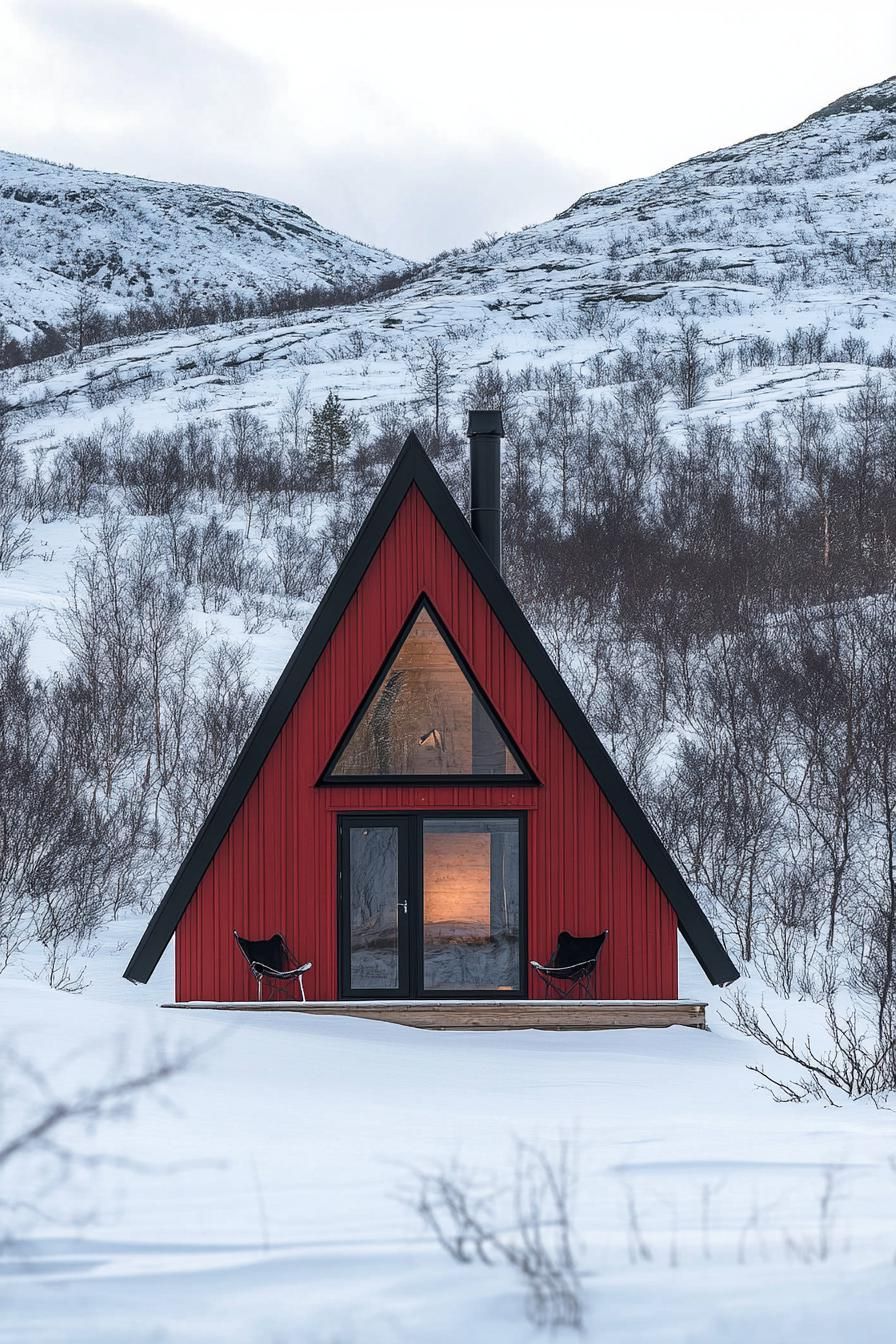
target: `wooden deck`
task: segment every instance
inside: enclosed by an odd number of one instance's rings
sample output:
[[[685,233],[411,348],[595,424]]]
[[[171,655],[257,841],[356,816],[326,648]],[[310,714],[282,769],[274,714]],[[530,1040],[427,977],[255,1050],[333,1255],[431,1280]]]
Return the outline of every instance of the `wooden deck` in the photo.
[[[664,1001],[506,1000],[478,1000],[297,1002],[291,1001],[207,1002],[196,1001],[164,1004],[168,1008],[260,1012],[291,1012],[322,1016],[349,1017],[390,1022],[411,1027],[440,1030],[593,1030],[681,1025],[705,1029],[705,1002],[684,1000]]]

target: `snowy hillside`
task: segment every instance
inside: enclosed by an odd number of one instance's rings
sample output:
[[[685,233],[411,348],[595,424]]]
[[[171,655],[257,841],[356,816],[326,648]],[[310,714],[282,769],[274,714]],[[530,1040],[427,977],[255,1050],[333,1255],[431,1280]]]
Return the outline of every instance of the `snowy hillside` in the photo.
[[[554,219],[429,265],[419,278],[385,299],[352,308],[305,314],[287,322],[264,319],[238,327],[196,329],[146,339],[139,347],[92,353],[82,362],[61,361],[31,372],[20,399],[32,404],[45,393],[49,414],[35,431],[44,439],[62,429],[51,412],[64,395],[70,429],[103,420],[82,398],[88,383],[113,382],[123,400],[136,369],[152,368],[159,384],[148,396],[142,379],[139,423],[163,425],[182,415],[183,400],[201,396],[203,414],[216,414],[245,402],[274,422],[290,369],[308,374],[311,399],[331,386],[365,411],[415,395],[406,360],[426,337],[446,342],[452,388],[494,357],[505,371],[568,360],[577,368],[613,356],[646,332],[671,345],[681,315],[699,321],[716,368],[701,413],[754,414],[805,394],[834,399],[861,382],[868,359],[890,345],[896,313],[896,82],[895,78],[815,115],[794,129],[698,157],[659,175],[586,195]],[[198,200],[216,201],[227,218],[196,243],[197,271],[210,285],[221,272],[238,274],[229,202],[246,198],[148,184],[142,211],[152,214],[167,191],[194,209]],[[337,240],[340,264],[358,273],[395,260]],[[185,284],[184,254],[175,246],[175,227],[163,256]],[[32,267],[44,255],[45,233],[37,230],[25,251]],[[34,273],[22,281],[14,268],[2,283],[30,294]],[[54,277],[44,300],[58,308],[65,295]],[[80,236],[66,216],[58,223],[70,248]],[[238,393],[220,375],[236,367],[244,383]],[[55,191],[65,170],[45,168]],[[125,273],[113,280],[113,292],[128,292]],[[267,258],[273,239],[262,233],[259,253]],[[280,241],[272,249],[286,267]],[[139,201],[144,184],[130,184]]]
[[[745,315],[768,297],[790,300],[780,308],[797,307],[811,296],[818,312],[839,293],[892,288],[896,265],[894,215],[896,172],[896,78],[838,101],[792,129],[698,156],[658,175],[586,194],[554,219],[499,239],[488,246],[444,260],[419,287],[422,292],[465,293],[480,286],[499,292],[518,318],[537,319],[543,301],[563,299],[590,308],[616,301],[628,307],[649,306],[675,294],[706,314],[739,311]]]
[[[133,303],[169,302],[180,294],[197,299],[254,295],[263,289],[343,286],[370,280],[406,264],[387,252],[348,239],[320,225],[298,207],[247,193],[200,185],[168,183],[50,163],[20,155],[0,152],[0,317],[16,334],[27,335],[40,321],[58,324],[65,309],[74,302],[82,281],[110,313]]]

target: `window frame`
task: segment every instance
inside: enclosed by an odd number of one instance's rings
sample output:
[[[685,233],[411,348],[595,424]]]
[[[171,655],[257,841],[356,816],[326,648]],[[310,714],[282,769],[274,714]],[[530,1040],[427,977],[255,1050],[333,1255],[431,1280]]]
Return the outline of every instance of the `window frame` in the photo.
[[[427,593],[423,592],[417,600],[359,706],[338,742],[317,782],[318,786],[334,787],[401,786],[429,787],[433,786],[452,787],[471,785],[480,787],[503,786],[533,786],[540,782],[479,683],[463,654],[450,634]],[[519,774],[351,774],[334,774],[334,768],[386,679],[422,609],[426,611],[461,670],[474,696],[478,696],[505,747],[519,768]]]
[[[337,980],[339,1001],[490,1001],[528,999],[529,956],[528,949],[529,859],[528,841],[529,815],[525,810],[486,806],[481,808],[398,810],[347,810],[337,815]],[[425,821],[438,819],[461,821],[515,820],[518,827],[519,886],[518,913],[519,988],[515,990],[427,990],[423,988],[423,922],[424,914],[423,825]],[[407,985],[408,992],[351,988],[351,933],[347,884],[349,878],[348,837],[351,825],[399,826],[399,846],[405,846],[406,867],[399,859],[404,896],[409,902],[408,940],[405,944],[406,970],[400,973],[398,981]]]

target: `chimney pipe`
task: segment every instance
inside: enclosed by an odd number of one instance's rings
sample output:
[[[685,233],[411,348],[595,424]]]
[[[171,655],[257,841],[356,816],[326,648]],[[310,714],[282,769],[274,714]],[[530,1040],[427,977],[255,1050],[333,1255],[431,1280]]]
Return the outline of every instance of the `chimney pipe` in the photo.
[[[468,423],[468,435],[470,442],[471,524],[474,533],[497,569],[501,573],[501,440],[504,434],[501,411],[470,411]]]

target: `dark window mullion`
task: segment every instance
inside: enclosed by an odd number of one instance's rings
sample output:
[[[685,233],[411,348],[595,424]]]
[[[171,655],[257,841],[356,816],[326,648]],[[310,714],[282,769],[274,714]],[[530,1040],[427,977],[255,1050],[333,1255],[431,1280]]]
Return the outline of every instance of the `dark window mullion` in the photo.
[[[423,880],[422,838],[423,814],[412,814],[407,819],[407,838],[412,897],[409,908],[410,946],[409,966],[410,992],[412,998],[422,997],[423,981],[423,903],[424,899]]]

